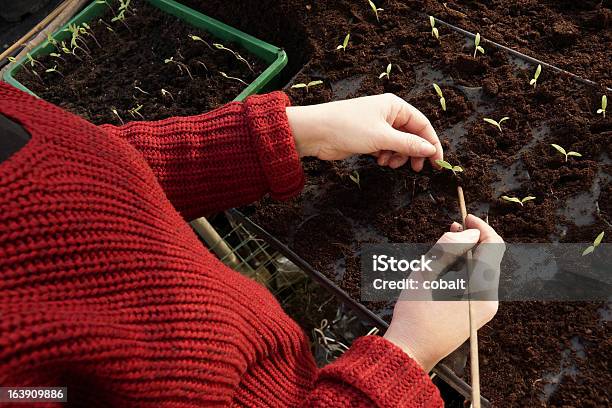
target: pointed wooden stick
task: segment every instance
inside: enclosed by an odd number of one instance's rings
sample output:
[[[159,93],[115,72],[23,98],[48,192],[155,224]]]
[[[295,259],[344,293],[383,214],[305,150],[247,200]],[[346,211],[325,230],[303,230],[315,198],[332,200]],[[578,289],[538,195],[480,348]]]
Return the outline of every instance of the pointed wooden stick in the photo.
[[[479,371],[478,342],[477,327],[474,321],[474,316],[473,305],[470,298],[470,266],[472,262],[472,252],[470,249],[467,254],[468,290],[468,303],[469,317],[470,339],[470,366],[471,376],[472,398],[472,408],[480,408],[481,406]],[[465,221],[467,216],[467,211],[462,187],[459,185],[457,189],[463,227],[464,231],[466,227]]]

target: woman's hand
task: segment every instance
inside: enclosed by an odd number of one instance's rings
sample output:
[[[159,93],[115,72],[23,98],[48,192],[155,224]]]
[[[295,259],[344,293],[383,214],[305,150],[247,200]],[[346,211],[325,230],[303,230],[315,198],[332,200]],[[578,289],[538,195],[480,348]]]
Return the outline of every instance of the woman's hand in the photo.
[[[428,119],[414,107],[402,99],[392,94],[384,94],[316,105],[287,108],[287,114],[300,156],[314,156],[324,160],[342,160],[354,154],[370,154],[377,157],[378,164],[395,168],[402,166],[410,159],[412,167],[417,172],[423,168],[424,161],[427,157],[437,169],[435,161],[443,159],[443,151],[437,135]]]
[[[421,365],[424,370],[429,371],[442,359],[456,349],[469,338],[468,301],[418,301],[402,300],[400,294],[400,300],[396,303],[391,324],[384,337],[400,347],[412,358]],[[450,265],[454,263],[477,243],[494,245],[480,245],[473,253],[474,263],[480,262],[490,268],[495,269],[499,278],[499,267],[505,248],[502,238],[485,222],[470,214],[466,219],[466,230],[461,232],[461,226],[455,222],[451,227],[451,232],[444,234],[437,244],[446,251],[437,261]],[[497,311],[498,302],[490,300],[473,300],[474,320],[479,328],[491,320]]]

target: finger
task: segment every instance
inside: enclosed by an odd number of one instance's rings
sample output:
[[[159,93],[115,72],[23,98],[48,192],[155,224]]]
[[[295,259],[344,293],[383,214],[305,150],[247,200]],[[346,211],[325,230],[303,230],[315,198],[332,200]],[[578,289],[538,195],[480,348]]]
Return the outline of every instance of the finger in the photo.
[[[450,231],[453,232],[460,232],[464,229],[463,228],[461,224],[457,222],[453,222],[450,227]]]
[[[409,157],[404,156],[397,154],[395,154],[390,158],[389,163],[389,167],[393,169],[396,169],[404,165],[409,159]]]
[[[416,108],[399,97],[400,108],[392,124],[394,128],[419,136],[431,143],[436,149],[436,153],[430,157],[430,160],[435,167],[440,167],[435,164],[435,160],[443,160],[443,150],[438,136],[430,122],[425,115]]]
[[[400,131],[389,125],[385,127],[383,136],[380,140],[380,146],[378,146],[380,150],[391,150],[404,156],[413,157],[432,157],[437,154],[436,147],[426,140],[417,135]]]
[[[425,159],[421,158],[411,158],[411,165],[412,169],[416,172],[420,172],[423,168]]]
[[[430,250],[427,255],[427,259],[433,259],[432,264],[432,268],[434,275],[438,276],[454,264],[479,242],[480,235],[480,231],[476,229],[470,229],[460,232],[448,232],[444,234]]]
[[[465,224],[466,222],[466,228],[474,228],[480,230],[480,242],[497,243],[503,243],[503,240],[492,227],[483,220],[482,219],[471,214],[466,217]]]
[[[386,150],[385,151],[381,151],[378,157],[377,163],[381,166],[385,166],[389,165],[389,160],[392,156],[393,152]]]

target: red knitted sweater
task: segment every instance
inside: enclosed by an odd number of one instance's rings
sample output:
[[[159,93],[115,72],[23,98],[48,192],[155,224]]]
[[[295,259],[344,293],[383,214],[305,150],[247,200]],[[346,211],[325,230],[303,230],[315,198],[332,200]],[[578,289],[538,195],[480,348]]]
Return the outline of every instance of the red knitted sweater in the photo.
[[[250,97],[243,103],[232,103],[207,114],[120,126],[97,126],[0,82],[0,112],[23,126],[32,136],[28,144],[0,165],[0,386],[67,386],[71,406],[108,407],[308,406],[313,407],[382,406],[425,407],[442,405],[438,391],[418,365],[393,344],[374,336],[359,339],[343,357],[321,370],[317,370],[305,336],[265,288],[227,268],[204,248],[184,219],[255,201],[267,193],[280,200],[298,193],[303,184],[303,174],[285,113],[288,99],[282,92]]]

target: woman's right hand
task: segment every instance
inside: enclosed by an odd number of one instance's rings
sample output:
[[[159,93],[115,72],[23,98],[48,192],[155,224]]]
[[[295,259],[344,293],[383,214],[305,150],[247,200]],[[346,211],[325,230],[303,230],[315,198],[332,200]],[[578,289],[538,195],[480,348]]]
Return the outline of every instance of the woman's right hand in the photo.
[[[469,338],[468,301],[441,301],[403,300],[400,294],[400,300],[396,303],[391,324],[384,337],[401,348],[426,371],[430,371],[438,362],[456,349]],[[466,219],[466,230],[462,232],[460,223],[452,223],[451,232],[445,233],[438,242],[443,247],[445,251],[441,261],[450,266],[477,244],[496,244],[476,248],[473,252],[474,260],[486,263],[489,267],[497,269],[497,276],[499,276],[499,267],[505,248],[504,241],[485,221],[470,214]],[[490,300],[472,301],[478,329],[491,320],[497,312],[499,302]]]

